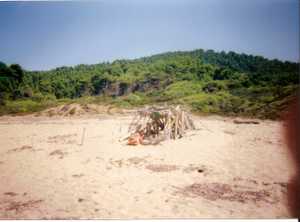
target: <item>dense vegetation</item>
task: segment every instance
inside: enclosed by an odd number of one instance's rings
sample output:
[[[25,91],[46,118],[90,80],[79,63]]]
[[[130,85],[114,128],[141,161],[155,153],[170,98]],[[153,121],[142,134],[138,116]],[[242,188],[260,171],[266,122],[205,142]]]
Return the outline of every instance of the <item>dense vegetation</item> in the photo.
[[[0,62],[0,114],[35,111],[54,105],[61,102],[80,101],[96,103],[107,103],[124,107],[129,107],[161,102],[184,104],[191,107],[193,111],[204,113],[214,113],[230,115],[242,115],[263,118],[278,118],[280,113],[286,106],[299,87],[299,63],[285,62],[277,60],[269,60],[260,56],[245,55],[232,52],[222,52],[218,53],[211,50],[205,51],[200,49],[188,52],[172,52],[131,60],[117,60],[111,63],[103,63],[92,65],[78,65],[74,67],[61,67],[47,71],[25,71],[18,64],[7,65]]]

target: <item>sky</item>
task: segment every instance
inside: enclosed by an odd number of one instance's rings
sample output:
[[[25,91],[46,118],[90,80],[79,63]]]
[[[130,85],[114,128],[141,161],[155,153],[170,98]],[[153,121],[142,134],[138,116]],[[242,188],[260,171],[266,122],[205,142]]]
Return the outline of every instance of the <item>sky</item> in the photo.
[[[249,1],[237,0],[101,0],[76,0],[78,1],[12,2],[0,2],[0,60],[8,64],[17,63],[27,70],[45,70],[61,66],[71,66],[79,64],[92,64],[119,59],[132,59],[169,51],[204,49],[212,49],[216,51],[234,51],[240,53],[259,55],[272,59],[276,58],[282,60],[299,61],[299,0],[253,0]]]

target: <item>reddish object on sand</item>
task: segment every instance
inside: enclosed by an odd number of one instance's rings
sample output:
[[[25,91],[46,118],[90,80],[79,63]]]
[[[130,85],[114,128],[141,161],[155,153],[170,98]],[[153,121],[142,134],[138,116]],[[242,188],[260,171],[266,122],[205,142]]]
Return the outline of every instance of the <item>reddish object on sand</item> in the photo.
[[[143,141],[143,135],[140,134],[140,133],[136,133],[132,135],[128,138],[127,146],[128,145],[137,145],[142,143]]]

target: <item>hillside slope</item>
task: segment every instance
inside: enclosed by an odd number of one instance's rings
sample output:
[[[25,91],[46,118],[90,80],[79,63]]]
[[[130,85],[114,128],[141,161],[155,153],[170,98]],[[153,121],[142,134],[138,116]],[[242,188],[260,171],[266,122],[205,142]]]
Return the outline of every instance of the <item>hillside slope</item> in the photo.
[[[255,56],[230,52],[217,52],[199,49],[194,51],[180,52],[171,52],[130,60],[117,60],[111,63],[101,63],[93,65],[79,65],[72,67],[61,67],[47,71],[25,71],[18,65],[8,65],[0,62],[0,114],[36,111],[55,104],[81,98],[80,101],[98,103],[107,103],[124,107],[129,107],[162,102],[182,104],[189,106],[194,112],[209,113],[216,113],[230,115],[242,115],[263,118],[278,118],[290,100],[295,94],[299,86],[299,63],[267,59],[260,56]]]

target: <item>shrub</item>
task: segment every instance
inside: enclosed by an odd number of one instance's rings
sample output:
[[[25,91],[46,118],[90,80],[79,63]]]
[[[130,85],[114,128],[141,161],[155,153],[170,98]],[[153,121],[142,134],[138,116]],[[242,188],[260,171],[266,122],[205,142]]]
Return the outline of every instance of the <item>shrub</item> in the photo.
[[[214,93],[222,90],[226,90],[227,88],[225,82],[221,81],[209,81],[211,82],[207,82],[203,87],[202,90],[207,93]]]
[[[219,112],[218,102],[220,98],[219,96],[214,95],[210,95],[202,93],[203,94],[198,94],[190,96],[183,98],[184,103],[190,106],[191,106],[192,110],[198,112],[210,113],[214,113]]]
[[[164,92],[164,96],[169,99],[176,99],[187,96],[191,95],[196,94],[202,91],[202,86],[200,82],[182,81],[171,84],[171,85],[168,86]]]
[[[55,105],[55,102],[48,101],[42,102],[38,102],[28,99],[26,100],[21,100],[11,101],[7,101],[5,105],[1,107],[1,114],[9,114],[24,113],[28,113],[40,111],[48,107]]]
[[[126,101],[120,97],[118,97],[114,99],[111,103],[113,105],[119,107],[126,108],[130,108],[131,106],[131,104],[127,101]]]
[[[124,101],[128,102],[131,105],[136,106],[143,105],[149,102],[149,100],[144,94],[140,93],[132,93],[124,97]]]
[[[34,93],[31,98],[31,100],[38,102],[42,102],[40,101],[44,100],[44,97],[42,93],[38,92],[39,93]]]

